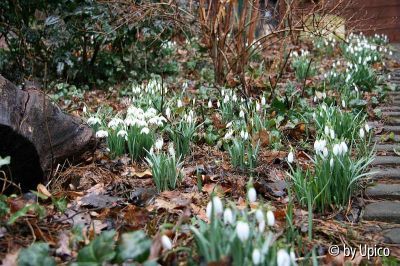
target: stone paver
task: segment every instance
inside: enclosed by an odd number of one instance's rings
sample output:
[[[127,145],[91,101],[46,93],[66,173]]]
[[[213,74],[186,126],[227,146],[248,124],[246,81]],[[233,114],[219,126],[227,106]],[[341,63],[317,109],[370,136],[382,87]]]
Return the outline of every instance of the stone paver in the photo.
[[[378,184],[367,188],[365,193],[368,198],[379,199],[389,199],[400,200],[400,184]]]
[[[369,175],[374,179],[388,179],[395,180],[399,179],[400,181],[400,168],[386,168],[382,169],[378,168],[372,168],[370,171],[371,174]]]
[[[389,165],[400,165],[400,156],[376,156],[372,163],[371,164],[372,166],[376,166],[380,165],[384,166]]]
[[[399,151],[400,153],[400,144],[377,144],[375,147],[375,148],[377,151],[381,151],[394,152],[394,150]]]
[[[385,230],[384,235],[385,240],[384,241],[385,243],[394,244],[400,244],[400,228],[390,228],[392,229]]]
[[[376,142],[382,142],[383,139],[386,140],[386,141],[384,142],[387,144],[394,142],[394,143],[399,142],[400,142],[400,137],[399,135],[395,135],[393,140],[389,140],[389,139],[387,140],[385,139],[387,138],[383,138],[385,137],[381,135],[376,135],[378,136],[375,136],[373,140]]]
[[[376,202],[366,205],[364,212],[363,218],[366,220],[370,220],[395,223],[400,223],[400,202],[394,201],[379,201],[381,202]]]

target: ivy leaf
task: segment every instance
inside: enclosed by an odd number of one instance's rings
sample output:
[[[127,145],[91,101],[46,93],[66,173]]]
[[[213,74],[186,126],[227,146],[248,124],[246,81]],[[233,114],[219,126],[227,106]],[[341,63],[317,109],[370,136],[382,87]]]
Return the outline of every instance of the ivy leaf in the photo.
[[[90,244],[80,250],[77,257],[77,262],[70,264],[73,266],[98,266],[102,265],[107,262],[111,261],[116,255],[115,248],[115,239],[114,241],[115,231],[113,230],[104,232],[93,240]]]
[[[139,262],[144,262],[148,257],[151,245],[151,241],[142,230],[123,234],[121,238],[121,242],[118,248],[117,262],[123,262],[127,260],[131,260]]]
[[[46,243],[41,243],[39,242],[34,244],[27,248],[21,250],[18,257],[18,266],[27,266],[42,265],[51,266],[56,265],[54,258],[50,257],[49,254],[49,245]]]

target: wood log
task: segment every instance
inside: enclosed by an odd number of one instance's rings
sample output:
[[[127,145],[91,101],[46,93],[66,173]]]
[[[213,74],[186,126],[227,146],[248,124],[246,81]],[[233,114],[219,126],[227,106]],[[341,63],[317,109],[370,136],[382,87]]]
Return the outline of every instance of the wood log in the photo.
[[[54,168],[54,165],[67,159],[73,159],[85,152],[95,147],[95,140],[94,133],[91,128],[84,124],[82,120],[64,113],[60,108],[53,104],[49,98],[39,90],[24,90],[20,89],[0,75],[0,157],[11,156],[11,161],[10,165],[2,169],[8,173],[7,178],[20,186],[23,192],[35,189],[38,183],[45,182],[47,178]],[[3,184],[0,180],[0,191]]]

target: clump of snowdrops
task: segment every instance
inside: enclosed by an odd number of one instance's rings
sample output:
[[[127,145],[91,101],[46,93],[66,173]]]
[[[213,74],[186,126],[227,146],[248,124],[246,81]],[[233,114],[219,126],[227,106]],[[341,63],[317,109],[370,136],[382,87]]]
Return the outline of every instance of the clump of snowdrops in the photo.
[[[170,142],[168,148],[168,152],[162,152],[163,143],[163,139],[159,138],[155,143],[148,153],[146,160],[151,170],[153,179],[158,191],[160,192],[162,191],[175,189],[178,183],[182,180],[183,176],[182,171],[182,163],[176,153],[174,146],[172,142]]]
[[[275,217],[273,212],[261,204],[254,210],[248,207],[244,209],[239,209],[232,203],[227,203],[225,207],[223,202],[218,196],[213,196],[207,206],[206,211],[209,222],[207,223],[199,219],[190,228],[194,235],[198,254],[203,259],[205,263],[221,263],[225,258],[230,258],[233,265],[270,265],[287,266],[296,265],[296,260],[294,252],[287,248],[278,249],[278,245],[273,230],[275,223]],[[248,189],[247,197],[248,203],[254,203],[257,199],[257,193],[251,185]]]

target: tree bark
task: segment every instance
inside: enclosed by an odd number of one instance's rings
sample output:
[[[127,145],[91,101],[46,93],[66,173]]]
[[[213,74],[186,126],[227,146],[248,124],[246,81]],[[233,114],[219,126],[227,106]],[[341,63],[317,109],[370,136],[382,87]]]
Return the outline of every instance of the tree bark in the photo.
[[[11,156],[11,163],[8,169],[12,177],[12,181],[20,185],[23,191],[31,189],[35,189],[37,184],[45,181],[47,176],[51,173],[55,164],[66,159],[75,159],[84,152],[94,148],[95,144],[94,134],[90,127],[84,124],[81,119],[63,113],[60,108],[56,106],[39,90],[22,90],[0,75],[0,156]],[[42,173],[40,177],[40,169]]]

